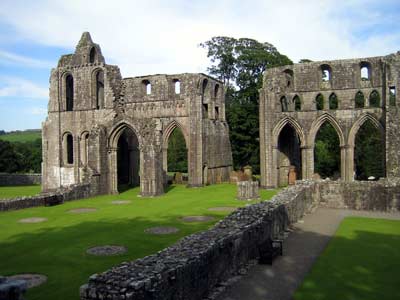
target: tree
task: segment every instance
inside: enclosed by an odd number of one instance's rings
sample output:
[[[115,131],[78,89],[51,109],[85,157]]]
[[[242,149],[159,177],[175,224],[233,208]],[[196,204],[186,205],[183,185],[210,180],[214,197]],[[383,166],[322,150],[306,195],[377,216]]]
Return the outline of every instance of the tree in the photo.
[[[312,60],[308,59],[301,59],[300,58],[299,63],[307,63],[314,62]]]
[[[236,39],[229,37],[213,37],[212,39],[199,45],[208,50],[207,55],[210,59],[212,66],[208,68],[209,74],[216,77],[226,85],[226,110],[227,118],[230,128],[230,137],[235,168],[240,168],[248,164],[252,166],[255,173],[259,173],[259,117],[258,108],[259,96],[258,91],[262,86],[263,73],[268,68],[290,64],[294,63],[287,57],[279,53],[277,49],[272,45],[268,43],[261,43],[253,39],[245,38]]]
[[[167,154],[168,168],[168,172],[181,172],[186,173],[188,172],[187,153],[186,145],[184,137],[181,131],[177,128],[175,128],[169,137]]]

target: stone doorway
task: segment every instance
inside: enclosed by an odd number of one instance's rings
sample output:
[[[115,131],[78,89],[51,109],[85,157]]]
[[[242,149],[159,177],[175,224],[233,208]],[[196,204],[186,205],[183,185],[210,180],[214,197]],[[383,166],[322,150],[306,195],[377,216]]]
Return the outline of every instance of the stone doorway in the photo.
[[[138,141],[137,137],[133,131],[128,128],[124,128],[118,140],[117,153],[117,173],[118,191],[121,192],[126,189],[130,187],[138,186],[140,183],[139,171],[140,161],[140,154],[138,146]]]

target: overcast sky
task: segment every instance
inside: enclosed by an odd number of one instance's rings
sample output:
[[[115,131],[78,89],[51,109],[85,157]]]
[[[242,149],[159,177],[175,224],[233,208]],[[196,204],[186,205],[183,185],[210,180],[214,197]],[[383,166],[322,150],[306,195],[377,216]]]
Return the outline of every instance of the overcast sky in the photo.
[[[39,128],[46,115],[48,99],[48,84],[50,69],[56,66],[59,57],[63,54],[72,53],[83,31],[89,31],[95,43],[100,44],[107,63],[119,65],[124,77],[161,73],[205,72],[209,63],[204,50],[198,44],[218,35],[254,38],[261,42],[269,42],[295,62],[302,58],[318,60],[386,55],[400,50],[400,0],[301,0],[265,1],[171,0],[166,1],[106,0],[85,1],[73,0],[31,0],[0,0],[0,128],[8,131],[18,129]]]

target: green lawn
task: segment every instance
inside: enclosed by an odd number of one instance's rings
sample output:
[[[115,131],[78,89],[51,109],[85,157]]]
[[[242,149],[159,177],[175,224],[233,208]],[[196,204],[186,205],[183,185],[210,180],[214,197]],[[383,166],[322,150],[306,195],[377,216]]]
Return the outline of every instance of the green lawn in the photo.
[[[172,186],[165,195],[153,198],[137,198],[138,188],[132,189],[118,195],[106,195],[90,199],[74,201],[53,207],[40,207],[11,212],[0,213],[0,275],[8,275],[31,272],[48,275],[48,282],[42,286],[30,290],[27,295],[28,300],[63,299],[68,300],[79,299],[78,292],[79,286],[87,281],[91,274],[104,271],[121,262],[138,258],[154,253],[170,245],[186,235],[207,229],[229,212],[208,211],[208,208],[219,206],[243,206],[249,203],[235,200],[236,185],[222,184],[198,188],[187,188],[182,185]],[[128,249],[127,254],[111,257],[96,257],[85,254],[86,249],[93,246],[107,244],[125,245]],[[157,236],[144,233],[145,228],[161,225],[178,227],[181,231],[176,234],[164,236]],[[207,215],[217,217],[214,221],[206,223],[184,223],[180,218],[189,215]],[[47,222],[32,224],[21,224],[18,220],[30,217],[47,217]],[[73,214],[67,211],[73,208],[85,208],[94,207],[97,211],[84,214]],[[132,200],[129,205],[114,205],[110,202],[117,199]],[[270,198],[277,191],[261,191],[262,199]]]
[[[400,299],[400,221],[352,217],[344,219],[335,235],[295,294],[294,300],[379,300]]]
[[[41,186],[39,185],[28,185],[26,186],[0,186],[0,201],[3,199],[8,199],[23,196],[30,196],[35,195],[41,192]]]
[[[3,140],[11,142],[27,142],[34,141],[37,139],[41,139],[41,132],[39,131],[20,131],[22,132],[17,132],[9,133],[4,135],[0,135],[0,139]]]

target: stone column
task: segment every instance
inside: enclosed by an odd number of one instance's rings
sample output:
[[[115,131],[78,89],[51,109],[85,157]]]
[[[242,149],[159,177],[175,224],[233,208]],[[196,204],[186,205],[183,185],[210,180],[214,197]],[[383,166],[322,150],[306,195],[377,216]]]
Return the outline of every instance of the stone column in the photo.
[[[168,170],[168,147],[163,147],[162,149],[163,165],[163,169],[166,173]]]
[[[346,148],[346,174],[345,181],[349,182],[354,181],[354,146],[350,145],[347,145]]]
[[[108,151],[109,172],[109,193],[114,194],[118,194],[118,181],[117,160],[117,148],[109,148]]]
[[[342,145],[341,147],[340,145],[340,150],[341,162],[340,166],[341,180],[345,181],[346,179],[346,173],[347,173],[346,169],[348,164],[347,165],[346,156],[347,147],[346,145]]]
[[[161,148],[153,145],[148,145],[140,149],[140,180],[141,196],[148,197],[152,197],[160,195],[164,193],[164,182],[163,161]]]
[[[313,178],[314,170],[314,149],[313,147],[305,146],[306,147],[302,147],[301,153],[302,159],[302,171],[303,179],[311,179]]]

